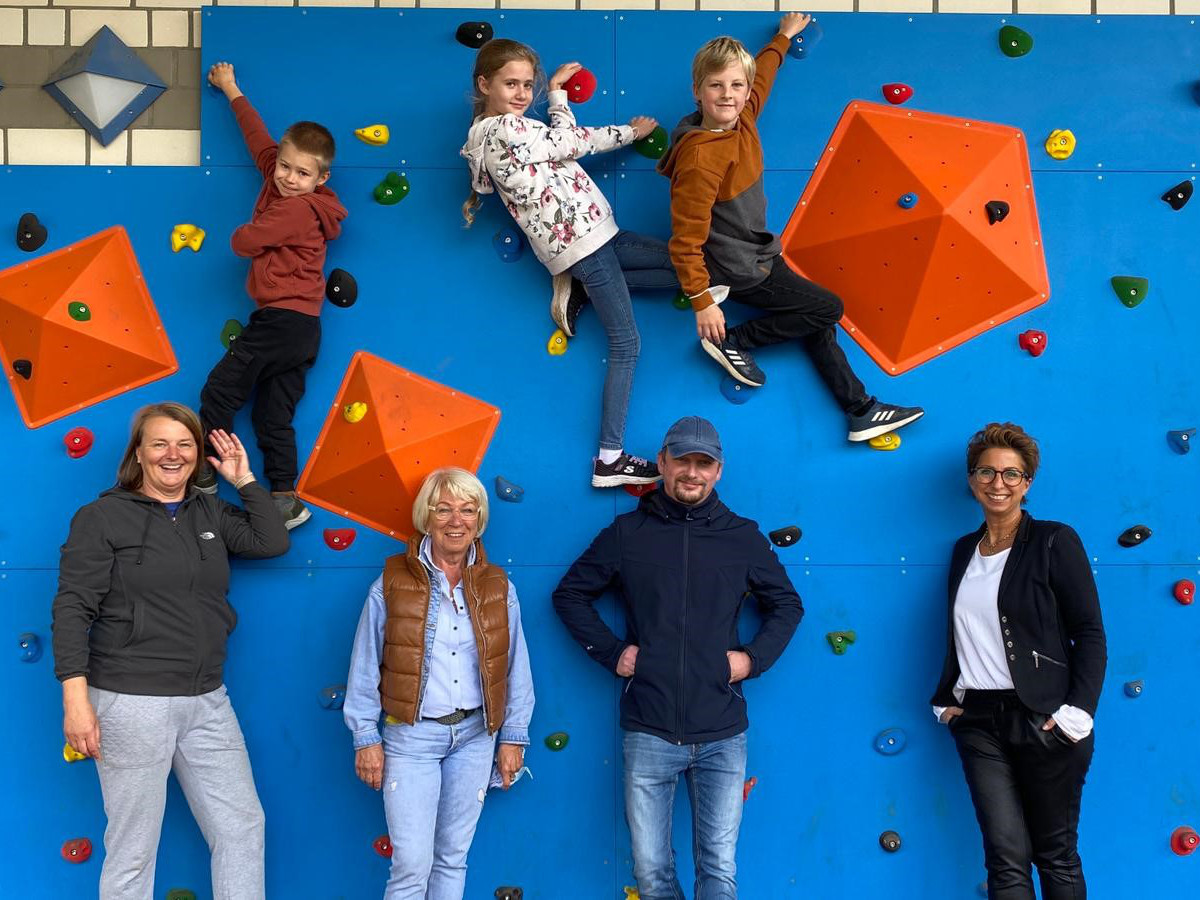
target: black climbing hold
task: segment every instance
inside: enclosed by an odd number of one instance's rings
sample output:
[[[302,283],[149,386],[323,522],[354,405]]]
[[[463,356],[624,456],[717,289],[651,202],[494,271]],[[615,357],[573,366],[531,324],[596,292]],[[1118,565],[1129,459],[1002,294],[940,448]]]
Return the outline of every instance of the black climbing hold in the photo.
[[[12,362],[12,368],[15,373],[24,379],[30,380],[32,372],[32,363],[26,359],[17,359]]]
[[[801,539],[802,533],[798,526],[791,525],[770,532],[768,536],[771,542],[780,547],[787,547],[795,545]]]
[[[881,846],[885,851],[890,853],[895,852],[900,849],[901,843],[901,839],[897,832],[889,830],[882,833],[879,838],[879,842]]]
[[[463,22],[456,30],[455,37],[458,42],[472,49],[478,49],[493,38],[494,34],[492,26],[486,22]]]
[[[522,900],[523,896],[523,892],[520,887],[510,886],[502,886],[495,889],[494,897],[498,900]]]
[[[1134,547],[1144,542],[1151,536],[1152,532],[1149,527],[1142,525],[1136,525],[1124,531],[1118,538],[1118,543],[1124,547]]]
[[[30,211],[22,215],[18,223],[16,231],[16,242],[18,247],[25,252],[34,252],[46,242],[48,235],[47,229],[40,222],[35,214]]]
[[[353,276],[344,270],[336,267],[330,273],[327,280],[325,292],[326,298],[338,307],[345,308],[352,306],[357,298],[357,283]]]
[[[1193,192],[1193,184],[1189,179],[1181,182],[1164,193],[1161,198],[1166,203],[1174,210],[1179,210],[1183,208],[1191,197]]]
[[[1009,204],[1002,200],[992,200],[985,203],[985,209],[988,218],[989,224],[995,224],[1004,220],[1008,214],[1010,210]]]

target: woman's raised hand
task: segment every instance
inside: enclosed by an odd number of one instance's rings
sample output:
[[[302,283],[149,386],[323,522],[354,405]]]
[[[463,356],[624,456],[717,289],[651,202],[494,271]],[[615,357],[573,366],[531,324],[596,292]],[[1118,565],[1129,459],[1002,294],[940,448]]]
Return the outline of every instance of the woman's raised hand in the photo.
[[[226,432],[221,429],[214,429],[209,434],[209,441],[218,455],[206,457],[212,468],[230,483],[234,483],[250,472],[249,465],[243,445],[235,434]]]

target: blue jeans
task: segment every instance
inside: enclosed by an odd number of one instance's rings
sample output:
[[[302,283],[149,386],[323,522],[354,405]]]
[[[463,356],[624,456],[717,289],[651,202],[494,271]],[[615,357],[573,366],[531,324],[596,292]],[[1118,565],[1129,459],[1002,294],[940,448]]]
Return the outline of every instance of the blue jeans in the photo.
[[[606,331],[608,339],[607,372],[603,392],[599,447],[616,451],[623,449],[625,425],[635,366],[640,350],[640,339],[634,319],[629,290],[678,290],[679,284],[664,241],[621,230],[613,239],[568,269],[571,276],[582,284]]]
[[[475,713],[458,725],[448,726],[421,719],[414,725],[385,725],[383,735],[385,758],[382,787],[386,819],[393,852],[385,900],[462,900],[465,888],[467,856],[481,812],[493,762],[495,735],[488,735],[481,711]]]
[[[675,789],[680,772],[686,777],[693,817],[693,851],[696,877],[694,900],[736,899],[736,847],[742,812],[747,749],[746,733],[708,743],[677,745],[649,734],[626,731],[623,738],[626,817],[631,834],[634,871],[641,900],[683,900],[684,896],[676,874],[671,834]]]

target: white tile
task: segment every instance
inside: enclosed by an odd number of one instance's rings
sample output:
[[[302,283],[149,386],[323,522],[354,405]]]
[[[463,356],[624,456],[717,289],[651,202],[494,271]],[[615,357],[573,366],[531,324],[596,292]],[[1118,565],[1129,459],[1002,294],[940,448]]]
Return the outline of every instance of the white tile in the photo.
[[[80,129],[54,129],[8,128],[8,163],[14,165],[84,165],[87,133]]]
[[[4,129],[0,129],[0,160],[4,159],[5,138],[5,134],[3,130]]]
[[[204,6],[210,6],[214,5],[213,0],[134,0],[136,7],[155,8],[194,9]]]
[[[21,46],[24,42],[25,10],[4,8],[6,9],[0,9],[0,45]]]
[[[625,9],[629,10],[644,9],[655,9],[655,0],[581,0],[580,9],[604,10],[611,9]]]
[[[1200,0],[1176,0],[1175,5],[1176,14],[1191,14],[1200,13]]]
[[[152,47],[187,47],[189,43],[189,12],[180,10],[157,10],[151,13],[152,21],[151,33]]]
[[[136,165],[182,166],[198,165],[200,160],[200,130],[139,129],[130,131],[132,144],[132,163]]]
[[[1097,14],[1170,14],[1170,0],[1097,0]]]
[[[108,8],[121,7],[130,7],[132,4],[132,0],[102,0],[54,0],[53,5],[59,7],[104,7]]]
[[[66,42],[66,11],[59,9],[30,9],[27,14],[27,43],[31,45],[38,45],[61,46]]]
[[[491,0],[421,0],[421,7],[426,8],[476,8],[495,9],[495,3]],[[520,7],[533,5],[521,0],[511,6]],[[574,9],[574,2],[569,5]]]
[[[89,135],[88,140],[90,165],[99,166],[123,166],[127,165],[129,131],[127,130],[117,135],[107,147],[101,146],[94,138]]]
[[[774,0],[701,0],[701,9],[716,11],[775,11],[775,6]]]
[[[404,8],[411,8],[415,7],[415,0],[379,0],[379,6],[383,8],[395,8],[399,7]]]
[[[0,7],[28,7],[47,6],[50,0],[0,0]]]
[[[74,9],[70,11],[71,27],[70,43],[76,46],[84,44],[104,25],[108,25],[115,34],[129,47],[144,47],[148,45],[148,12],[138,10],[82,10]]]
[[[813,2],[803,3],[804,11],[809,12],[834,11],[853,11],[853,0],[813,0]]]
[[[328,7],[375,7],[374,0],[299,0],[299,6]]]
[[[660,9],[665,10],[694,10],[696,7],[696,0],[660,0]]]
[[[220,0],[219,5],[224,6],[283,6],[290,7],[294,6],[292,0]]]
[[[1019,0],[1018,8],[1021,14],[1089,14],[1091,10],[1091,0]]]
[[[519,9],[523,8],[528,9],[574,9],[574,0],[501,0],[501,7],[505,9]]]
[[[201,47],[201,28],[202,14],[198,11],[190,13],[192,20],[191,43],[192,47]]]
[[[932,0],[860,0],[859,7],[859,12],[922,12],[927,13],[932,12]]]
[[[1012,0],[939,0],[938,12],[949,13],[1012,13]]]

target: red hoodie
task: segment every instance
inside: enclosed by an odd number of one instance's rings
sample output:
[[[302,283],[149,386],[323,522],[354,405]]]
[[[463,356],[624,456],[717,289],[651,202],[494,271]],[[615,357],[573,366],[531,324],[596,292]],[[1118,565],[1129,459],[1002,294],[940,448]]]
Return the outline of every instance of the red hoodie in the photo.
[[[233,100],[232,108],[248,149],[265,180],[255,203],[251,221],[232,232],[231,243],[234,254],[252,259],[245,289],[260,307],[284,308],[319,317],[324,298],[326,242],[338,237],[347,212],[331,189],[323,185],[311,193],[293,197],[282,197],[273,180],[279,145],[273,140],[259,115],[244,96]]]

